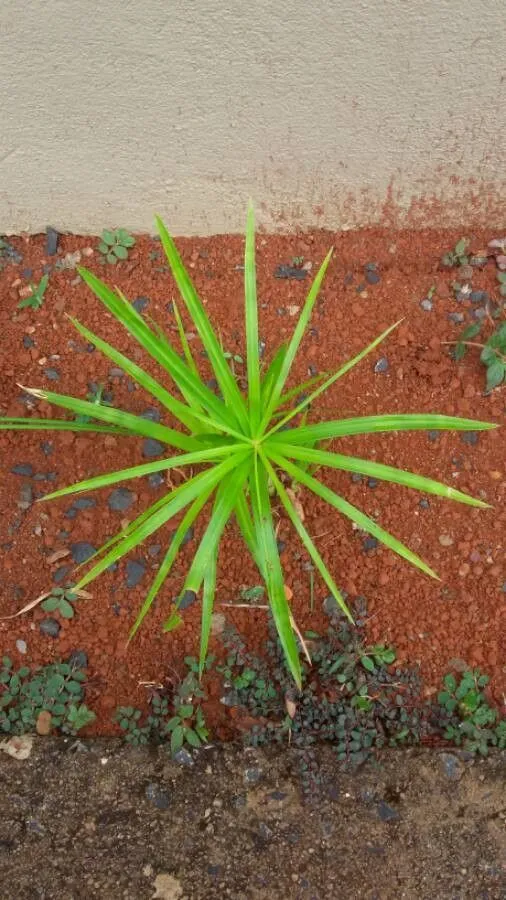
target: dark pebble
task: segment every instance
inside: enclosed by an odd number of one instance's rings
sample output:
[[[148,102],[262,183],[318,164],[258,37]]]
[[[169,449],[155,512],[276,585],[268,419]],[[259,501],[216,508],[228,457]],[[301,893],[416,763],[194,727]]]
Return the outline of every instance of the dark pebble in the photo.
[[[48,472],[46,473],[37,473],[33,476],[35,481],[47,481],[52,482],[56,481],[57,477],[57,472]]]
[[[111,380],[118,379],[118,380],[123,378],[124,374],[123,370],[118,367],[111,367],[108,373],[109,377]]]
[[[32,465],[28,463],[23,464],[18,464],[11,468],[10,473],[26,477],[32,477],[34,474],[34,470]]]
[[[151,473],[148,477],[148,482],[150,486],[155,489],[161,487],[164,483],[164,479],[163,475],[159,472],[155,473]]]
[[[308,373],[311,377],[315,377],[318,373],[318,369],[317,368],[314,364],[310,364],[308,368]]]
[[[146,438],[143,442],[143,446],[142,453],[145,458],[152,458],[160,456],[164,453],[165,447],[162,443],[154,439],[150,438]]]
[[[374,536],[369,536],[363,539],[363,548],[364,552],[367,552],[376,549],[378,545],[378,541]]]
[[[428,431],[427,432],[427,437],[430,442],[435,442],[439,439],[440,435],[440,434],[438,430],[430,430]]]
[[[207,864],[207,872],[210,876],[215,877],[221,877],[223,872],[223,868],[220,864],[215,865],[211,864]]]
[[[282,540],[278,539],[276,543],[277,543],[277,548],[279,553],[285,552],[284,551],[286,547],[286,543]]]
[[[338,603],[333,595],[328,595],[323,602],[323,609],[327,616],[331,617],[338,612]]]
[[[357,285],[355,289],[357,294],[359,294],[365,291],[367,286],[365,282],[362,282]]]
[[[95,351],[95,345],[92,343],[87,343],[86,346],[86,351],[87,353],[91,353]]]
[[[140,417],[144,419],[159,423],[161,419],[161,414],[159,410],[153,407],[149,407],[141,413],[140,412]]]
[[[88,542],[79,542],[71,544],[70,548],[73,561],[78,564],[86,562],[89,558],[95,554],[96,548]]]
[[[157,556],[160,553],[161,549],[161,544],[155,544],[148,546],[148,554],[153,557]]]
[[[28,483],[24,483],[21,488],[20,493],[20,499],[17,504],[19,508],[25,510],[29,508],[33,501],[33,491],[31,485]]]
[[[88,658],[87,653],[83,650],[73,650],[70,654],[67,661],[69,665],[76,669],[84,669],[88,667]]]
[[[194,761],[192,756],[190,752],[184,748],[182,748],[174,754],[173,758],[175,762],[180,765],[190,767],[194,765]]]
[[[60,377],[60,375],[57,369],[53,368],[48,368],[43,370],[48,380],[53,381],[59,381]]]
[[[285,279],[304,280],[308,274],[306,270],[288,265],[280,265],[275,269],[274,276],[279,279]]]
[[[42,451],[46,457],[49,456],[53,453],[53,446],[52,442],[48,441],[43,441],[40,443],[40,447]]]
[[[139,584],[145,574],[146,566],[144,562],[140,560],[128,560],[126,564],[126,588],[134,588]]]
[[[194,536],[194,531],[193,527],[189,527],[184,536],[182,541],[181,546],[185,546],[185,545],[193,540]]]
[[[398,821],[400,817],[399,813],[392,807],[383,800],[379,802],[377,809],[378,815],[381,821],[386,822],[391,822]]]
[[[59,237],[59,233],[53,228],[48,226],[46,229],[46,239],[45,256],[52,256],[56,255],[58,248]]]
[[[462,442],[468,445],[472,446],[476,446],[479,440],[479,436],[478,432],[472,431],[468,432],[462,432],[460,436]]]
[[[25,349],[29,349],[35,346],[35,343],[33,339],[28,335],[24,335],[23,337],[23,341],[22,342]]]
[[[61,627],[57,620],[51,617],[43,619],[40,623],[39,628],[41,634],[54,638],[57,638],[61,629]]]
[[[263,774],[262,770],[259,768],[254,767],[248,768],[244,771],[244,780],[246,784],[255,785],[261,781]]]
[[[96,499],[89,497],[82,497],[75,500],[73,505],[76,510],[82,510],[92,508],[96,506]]]
[[[44,275],[48,275],[51,273],[52,269],[53,268],[51,264],[47,263],[43,265],[42,270]]]
[[[21,271],[21,277],[27,279],[31,279],[33,275],[33,270],[30,268],[26,268]]]
[[[479,307],[477,308],[472,310],[472,316],[475,320],[480,321],[486,318],[487,316],[487,310],[483,307]]]
[[[430,507],[430,503],[428,499],[427,498],[424,498],[420,499],[419,504],[420,508],[425,509],[429,509]]]
[[[376,374],[380,374],[384,373],[388,370],[389,366],[388,359],[385,357],[381,357],[376,363],[374,367],[374,371]]]
[[[354,473],[351,473],[351,481],[354,483],[361,483],[363,477],[360,473],[356,472],[352,472]]]
[[[219,386],[217,381],[215,378],[211,378],[205,382],[206,386],[211,390],[215,391],[218,390]]]
[[[63,565],[56,569],[52,577],[54,583],[59,584],[67,580],[69,575],[72,570],[72,567],[68,565]]]
[[[376,478],[369,477],[367,480],[367,485],[370,489],[374,489],[378,486],[378,482]]]
[[[479,291],[472,291],[469,296],[470,301],[475,304],[482,303],[486,303],[489,299],[489,295],[487,291],[477,290]]]
[[[132,506],[136,499],[136,494],[135,494],[127,488],[116,488],[110,495],[107,502],[110,510],[117,512],[125,512]]]
[[[379,283],[381,278],[380,274],[374,269],[369,269],[365,272],[365,276],[367,283],[373,285]]]
[[[132,379],[128,378],[126,384],[127,390],[130,394],[131,393],[135,392],[137,389],[136,385]]]
[[[141,314],[148,306],[150,302],[149,297],[139,296],[133,301],[132,305],[137,312]]]
[[[287,310],[283,307],[281,307],[276,309],[276,314],[281,317],[282,317],[286,316],[287,312]]]
[[[180,601],[178,606],[179,610],[183,611],[189,607],[195,602],[196,598],[196,593],[191,590],[186,590],[183,595]],[[176,598],[175,603],[178,603],[178,598]]]
[[[163,810],[167,809],[169,806],[169,794],[165,791],[157,783],[149,783],[146,788],[145,791],[146,798],[157,808]]]
[[[354,279],[354,277],[353,273],[347,273],[344,278],[343,282],[345,286],[347,286],[351,285]]]
[[[448,320],[454,324],[463,324],[465,320],[464,314],[459,312],[451,312],[447,314]]]
[[[442,753],[440,757],[443,766],[443,770],[448,779],[452,781],[459,781],[464,773],[464,767],[460,759],[453,754],[447,753]]]
[[[73,506],[71,507],[65,511],[64,515],[67,519],[71,520],[73,520],[77,517],[78,513],[78,512]]]

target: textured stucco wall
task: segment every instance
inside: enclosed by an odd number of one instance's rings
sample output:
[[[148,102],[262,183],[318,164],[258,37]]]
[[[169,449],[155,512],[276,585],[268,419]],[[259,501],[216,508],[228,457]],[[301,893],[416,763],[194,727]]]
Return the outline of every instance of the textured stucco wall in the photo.
[[[0,231],[41,230],[47,223],[75,231],[97,231],[107,224],[150,230],[153,211],[161,211],[177,234],[242,230],[246,197],[253,196],[265,227],[324,225],[336,228],[378,221],[448,224],[483,220],[501,226],[506,154],[506,54],[503,0],[255,0],[107,0],[0,0]]]

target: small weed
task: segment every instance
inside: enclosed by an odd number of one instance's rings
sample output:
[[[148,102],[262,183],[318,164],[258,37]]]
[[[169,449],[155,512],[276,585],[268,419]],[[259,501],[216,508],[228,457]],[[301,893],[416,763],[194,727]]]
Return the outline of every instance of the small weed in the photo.
[[[125,741],[136,746],[144,745],[149,743],[158,744],[170,743],[171,752],[173,756],[186,745],[197,748],[206,742],[208,734],[202,707],[194,701],[200,700],[205,696],[198,679],[199,664],[193,657],[186,657],[185,662],[188,668],[186,677],[176,685],[170,680],[166,685],[152,688],[149,699],[150,713],[145,716],[141,710],[131,707],[120,707],[116,710],[115,719],[124,733]],[[212,664],[212,657],[208,658],[206,669]]]
[[[62,618],[67,619],[73,618],[75,611],[73,605],[78,598],[78,594],[73,592],[71,588],[64,589],[62,588],[53,588],[50,596],[43,600],[41,606],[44,611],[50,613],[57,612]]]
[[[304,256],[293,256],[291,262],[292,267],[297,268],[301,268],[304,264]]]
[[[480,359],[486,368],[486,390],[489,391],[506,382],[506,320],[500,324],[494,323],[494,329],[492,333],[484,343],[473,340],[479,336],[484,324],[483,322],[477,322],[470,325],[463,330],[455,344],[454,356],[455,360],[461,360],[464,356],[468,347],[474,347],[481,350]]]
[[[104,263],[116,264],[118,260],[126,260],[128,257],[128,252],[135,244],[135,238],[128,233],[125,229],[120,228],[115,230],[104,230],[101,236],[101,240],[98,246],[98,251],[102,254]]]
[[[443,678],[444,689],[438,694],[438,703],[441,709],[439,718],[440,726],[444,728],[444,738],[472,753],[487,755],[490,747],[506,748],[506,720],[499,720],[497,711],[489,706],[483,691],[489,681],[489,677],[481,673],[479,669],[465,671],[458,681],[454,674],[448,674]]]
[[[66,734],[74,734],[94,720],[96,715],[83,703],[86,677],[83,671],[67,663],[60,662],[36,668],[32,671],[26,666],[15,671],[11,660],[7,657],[3,657],[0,672],[0,732],[13,735],[17,735],[34,731],[41,712],[45,711],[51,714],[51,728]]]
[[[257,585],[247,588],[242,588],[239,593],[240,600],[247,603],[251,602],[255,603],[263,598],[265,594],[265,588],[261,585]]]
[[[109,400],[104,398],[104,384],[98,384],[95,389],[88,392],[86,396],[87,400],[97,406],[111,406],[112,402]],[[75,421],[81,423],[89,423],[93,421],[93,417],[86,415],[75,415]]]
[[[32,292],[31,295],[23,299],[19,302],[17,307],[18,309],[29,308],[38,309],[43,305],[44,297],[48,284],[49,278],[47,274],[44,274],[37,286],[30,282],[30,287]]]
[[[469,258],[466,251],[470,242],[465,238],[461,238],[456,244],[453,250],[451,250],[444,254],[441,261],[442,265],[449,268],[460,265],[467,265],[469,261]]]

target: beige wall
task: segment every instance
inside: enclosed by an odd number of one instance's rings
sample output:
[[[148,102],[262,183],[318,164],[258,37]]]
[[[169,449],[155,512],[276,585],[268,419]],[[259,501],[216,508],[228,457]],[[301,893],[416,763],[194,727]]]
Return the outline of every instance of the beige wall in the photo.
[[[0,0],[0,231],[41,230],[48,224],[75,231],[98,231],[107,224],[150,230],[153,211],[161,211],[177,234],[242,230],[246,197],[252,194],[265,227],[323,225],[335,228],[380,221],[438,224],[485,220],[494,225],[504,224],[506,121],[506,49],[504,0],[197,0]]]

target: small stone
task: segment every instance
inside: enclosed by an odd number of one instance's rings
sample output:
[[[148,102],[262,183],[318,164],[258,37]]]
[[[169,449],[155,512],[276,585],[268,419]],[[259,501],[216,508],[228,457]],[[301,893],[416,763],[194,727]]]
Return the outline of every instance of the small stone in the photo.
[[[55,584],[60,584],[66,581],[72,570],[72,566],[64,565],[56,569],[52,577]]]
[[[46,368],[45,370],[44,368],[44,373],[48,379],[48,380],[53,381],[59,381],[60,377],[60,375],[57,369],[53,368]]]
[[[377,374],[381,374],[387,371],[389,367],[389,363],[387,357],[381,357],[376,363],[374,367],[374,372]]]
[[[484,320],[487,316],[487,310],[483,307],[479,307],[477,308],[472,310],[472,316],[475,320],[480,321]]]
[[[426,498],[422,498],[419,502],[419,504],[420,508],[425,509],[429,509],[430,507],[430,503],[428,499]]]
[[[470,293],[469,298],[471,302],[475,304],[488,302],[489,298],[488,291],[476,290]]]
[[[144,296],[140,296],[133,300],[132,305],[136,311],[140,314],[147,308],[150,302],[149,298]]]
[[[357,472],[353,472],[352,474],[351,472],[351,481],[354,483],[361,483],[363,479],[363,475]]]
[[[314,377],[318,374],[318,370],[317,368],[314,364],[310,364],[308,367],[308,373],[310,377]]]
[[[464,773],[464,767],[460,759],[452,753],[441,753],[440,757],[443,767],[444,774],[452,781],[459,781],[462,777]]]
[[[462,432],[460,436],[462,442],[468,445],[472,446],[476,446],[479,440],[479,436],[478,432],[472,431],[468,432]]]
[[[161,419],[161,414],[159,410],[153,407],[149,407],[141,413],[140,412],[140,417],[144,419],[159,423]]]
[[[54,638],[57,638],[61,629],[59,622],[55,618],[49,617],[44,619],[40,622],[39,629],[41,634]]]
[[[469,563],[465,562],[460,566],[458,571],[460,577],[465,577],[469,574],[470,570],[470,566]]]
[[[438,539],[441,546],[445,547],[449,547],[453,545],[454,541],[454,540],[450,535],[446,534],[441,534]]]
[[[26,510],[30,507],[33,502],[33,491],[31,486],[28,482],[22,485],[20,492],[20,498],[17,504],[18,508],[22,510]]]
[[[262,359],[264,357],[266,346],[266,342],[263,340],[259,340],[258,344],[258,348],[259,356]]]
[[[28,463],[18,464],[11,468],[10,473],[26,477],[32,477],[34,474],[34,470],[32,465]]]
[[[187,530],[182,540],[181,545],[181,546],[185,546],[185,545],[193,540],[194,536],[194,530],[192,526],[190,526]]]
[[[400,817],[399,813],[395,809],[385,802],[386,801],[381,800],[378,805],[377,808],[378,815],[381,821],[386,822],[391,822],[398,821]]]
[[[273,830],[264,822],[260,822],[258,832],[258,836],[262,843],[266,843],[272,840],[273,834]]]
[[[36,724],[36,733],[42,736],[46,736],[50,734],[52,727],[52,719],[51,712],[47,710],[41,710],[37,717]]]
[[[375,489],[378,485],[378,480],[374,478],[370,477],[367,480],[367,484],[368,488],[373,489]]]
[[[96,499],[89,497],[82,497],[75,500],[73,504],[74,508],[78,510],[82,510],[92,508],[96,506]]]
[[[70,666],[75,669],[84,669],[88,667],[88,657],[86,652],[82,650],[73,650],[70,654],[67,661]]]
[[[420,301],[420,306],[423,310],[428,312],[432,311],[433,307],[433,302],[430,298],[425,298]]]
[[[158,556],[161,550],[161,544],[154,544],[149,546],[148,547],[148,554],[152,557]]]
[[[179,603],[178,608],[182,611],[186,609],[194,603],[196,599],[196,593],[191,590],[186,590],[183,595]],[[177,602],[178,598],[177,599],[173,602]]]
[[[278,265],[274,272],[274,276],[279,279],[288,279],[301,280],[305,279],[308,273],[305,269],[300,268],[288,265]]]
[[[40,443],[40,447],[42,451],[46,457],[51,455],[53,452],[54,448],[52,442],[48,441],[43,441]]]
[[[223,633],[226,623],[226,616],[222,613],[213,613],[211,617],[211,634],[215,636]]]
[[[194,761],[192,756],[190,752],[184,748],[182,748],[174,754],[173,758],[175,762],[181,765],[190,767],[194,765]]]
[[[23,655],[27,654],[27,645],[25,641],[21,639],[17,639],[15,643],[16,648],[19,653]]]
[[[244,771],[244,779],[245,783],[251,785],[255,785],[259,783],[262,778],[263,774],[262,770],[259,768],[254,767],[248,768]]]
[[[25,349],[30,349],[34,347],[35,346],[35,342],[34,341],[30,336],[25,334],[23,337],[23,341],[22,342]]]
[[[448,320],[454,324],[463,324],[465,320],[464,314],[460,312],[451,312],[447,314]]]
[[[379,283],[382,278],[374,266],[374,268],[371,267],[375,264],[370,264],[368,268],[366,265],[365,277],[368,284],[373,285]]]
[[[282,540],[278,539],[276,542],[278,551],[280,554],[283,553],[286,548],[286,542]]]
[[[164,810],[168,808],[170,801],[169,794],[161,788],[159,784],[152,782],[146,786],[145,793],[146,797],[156,808]]]
[[[76,542],[70,546],[72,558],[75,563],[80,564],[85,562],[96,553],[96,548],[88,542]]]
[[[142,453],[145,458],[152,458],[157,457],[163,454],[165,450],[165,446],[157,440],[150,438],[146,438],[143,442],[143,448]]]
[[[126,588],[134,588],[139,584],[145,574],[146,564],[141,560],[128,560],[126,564]]]
[[[125,512],[133,505],[137,498],[136,494],[127,488],[116,488],[110,495],[107,502],[110,510],[117,512]]]
[[[156,473],[151,473],[148,477],[148,482],[151,488],[156,489],[162,486],[165,482],[163,475],[159,472],[154,472]]]
[[[366,283],[362,282],[356,286],[355,290],[357,294],[366,294]]]
[[[333,595],[328,595],[323,602],[323,608],[325,613],[330,617],[334,616],[338,611],[338,603]]]
[[[122,369],[118,367],[111,367],[108,372],[110,380],[120,380],[124,377],[124,373]]]
[[[46,237],[45,256],[52,256],[56,255],[58,248],[59,237],[59,233],[52,227],[48,226],[46,229]]]
[[[367,536],[363,541],[363,548],[364,552],[368,552],[377,548],[378,544],[378,540],[372,536]]]
[[[438,440],[440,436],[440,435],[439,431],[435,430],[431,430],[427,432],[427,437],[430,442],[434,442]]]

